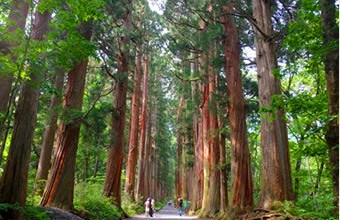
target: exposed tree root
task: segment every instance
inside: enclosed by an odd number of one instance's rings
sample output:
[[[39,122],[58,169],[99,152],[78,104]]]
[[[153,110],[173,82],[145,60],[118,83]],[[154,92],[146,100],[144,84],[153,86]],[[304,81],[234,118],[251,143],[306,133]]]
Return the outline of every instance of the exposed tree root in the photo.
[[[266,209],[257,208],[250,212],[243,214],[237,216],[234,220],[303,220],[303,218],[293,216],[293,215],[288,212],[284,210],[284,213],[279,212],[275,211],[268,210]]]

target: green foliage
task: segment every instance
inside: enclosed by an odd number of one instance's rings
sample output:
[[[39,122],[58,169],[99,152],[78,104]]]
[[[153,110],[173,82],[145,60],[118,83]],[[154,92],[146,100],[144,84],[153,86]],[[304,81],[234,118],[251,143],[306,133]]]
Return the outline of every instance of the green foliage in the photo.
[[[103,187],[102,182],[95,179],[93,179],[93,182],[77,184],[75,188],[75,193],[74,204],[76,209],[80,210],[84,210],[88,211],[92,219],[104,220],[119,219],[124,215],[119,208],[113,205],[112,198],[105,197],[101,194]]]
[[[332,216],[332,212],[334,208],[332,204],[332,198],[322,195],[316,197],[317,203],[319,204],[317,208],[315,206],[313,199],[309,196],[305,196],[299,199],[295,204],[291,201],[286,201],[282,202],[278,201],[274,201],[273,205],[273,209],[283,213],[283,214],[288,215],[292,215],[296,217],[300,217],[304,219],[318,220],[321,219],[333,220],[338,219],[338,216]]]
[[[18,204],[14,204],[2,203],[0,205],[0,211],[16,210],[21,212],[24,213],[24,219],[27,220],[50,220],[50,219],[47,215],[48,212],[39,207],[36,206],[31,203],[25,203],[27,204],[23,207]],[[0,214],[0,219],[4,219],[3,218]]]
[[[131,200],[129,196],[124,195],[123,197],[122,204],[122,208],[126,214],[130,217],[135,216],[135,215],[143,213],[144,211],[143,201],[142,200],[132,201]]]

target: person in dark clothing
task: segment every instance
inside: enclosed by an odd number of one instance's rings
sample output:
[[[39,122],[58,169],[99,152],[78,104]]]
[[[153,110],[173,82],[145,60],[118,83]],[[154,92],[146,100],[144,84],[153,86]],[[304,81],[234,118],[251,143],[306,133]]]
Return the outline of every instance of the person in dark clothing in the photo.
[[[153,217],[153,213],[152,200],[150,197],[148,201],[149,203],[149,208],[150,206],[149,211],[149,216],[152,217]]]
[[[181,198],[177,201],[179,201],[179,216],[182,216],[183,202],[183,201]]]

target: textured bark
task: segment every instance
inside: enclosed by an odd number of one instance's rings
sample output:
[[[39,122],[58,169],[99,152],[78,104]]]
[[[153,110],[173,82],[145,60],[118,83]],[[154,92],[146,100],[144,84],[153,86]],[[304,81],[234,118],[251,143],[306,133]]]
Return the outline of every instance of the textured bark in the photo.
[[[14,0],[13,5],[10,12],[9,17],[10,24],[8,24],[8,32],[13,33],[19,29],[24,29],[28,12],[29,7],[29,3],[23,0]],[[11,90],[11,86],[14,78],[13,73],[1,73],[0,76],[0,111],[6,112],[7,108],[7,105],[9,98]],[[5,41],[0,43],[1,48],[0,51],[4,56],[11,54],[10,62],[15,62],[17,58],[15,54],[12,54],[11,49],[12,48],[19,45],[20,42]],[[0,128],[0,132],[2,127],[3,123],[1,121]]]
[[[58,113],[53,109],[62,102],[61,98],[54,94],[51,98],[51,102],[49,107],[49,111],[53,111],[51,115],[49,120],[45,123],[45,129],[43,138],[43,142],[41,148],[40,156],[36,175],[35,184],[35,189],[37,193],[42,194],[45,184],[41,181],[47,180],[48,174],[51,164],[51,158],[54,140],[55,135],[57,128]],[[54,84],[55,88],[61,96],[63,87],[64,79],[64,68],[57,68],[57,73]]]
[[[238,46],[238,39],[235,18],[232,14],[233,12],[232,6],[224,7],[224,12],[229,15],[225,16],[224,29],[226,35],[225,44],[226,68],[225,66],[227,85],[228,109],[230,128],[231,150],[231,174],[230,205],[231,212],[229,214],[232,219],[236,213],[237,214],[244,212],[245,208],[253,206],[253,186],[250,162],[250,155],[248,146],[246,121],[244,101],[242,85],[242,76],[239,70],[240,66],[240,54]]]
[[[6,139],[8,131],[8,129],[5,129],[6,120],[9,115],[10,107],[9,101],[10,97],[12,84],[14,79],[13,73],[3,72],[0,75],[0,113],[3,114],[4,119],[0,121],[0,143],[5,132],[5,137],[0,153],[0,162],[1,162]],[[24,29],[28,12],[29,7],[29,3],[23,0],[14,0],[10,13],[8,18],[11,23],[8,26],[8,33],[14,33],[20,29]],[[11,52],[11,49],[19,45],[20,43],[20,39],[19,42],[5,41],[0,42],[0,52],[5,56],[10,55],[10,62],[15,63],[17,59],[17,56]]]
[[[209,97],[209,86],[208,82],[209,80],[208,75],[207,75],[205,70],[206,60],[205,55],[202,55],[201,58],[200,62],[203,67],[203,75],[205,78],[202,88],[202,126],[203,160],[203,172],[204,176],[203,183],[203,187],[202,208],[200,215],[201,214],[205,213],[204,210],[208,207],[209,199],[209,189],[210,183],[209,185],[210,171],[210,156],[209,135],[209,111],[208,107]]]
[[[261,118],[261,130],[262,164],[262,177],[259,204],[260,207],[270,209],[273,201],[293,200],[293,196],[290,161],[286,123],[283,119],[284,110],[280,108],[275,115],[275,120],[269,122],[269,113],[266,113],[267,118]],[[271,19],[270,2],[263,0],[252,0],[253,16],[255,18],[257,26],[262,30],[262,33],[254,26],[255,37],[256,59],[258,74],[258,83],[260,107],[265,106],[270,106],[272,95],[281,94],[281,84],[280,79],[276,78],[272,73],[277,67],[277,60],[275,50],[275,43],[271,37],[273,34]]]
[[[225,213],[226,213],[228,206],[228,189],[227,180],[226,161],[226,152],[225,148],[226,148],[225,140],[226,138],[224,134],[222,133],[220,133],[219,141],[220,155],[220,163],[222,167],[221,166],[220,173],[220,208],[219,212],[223,215]],[[220,128],[224,127],[220,125],[219,128]]]
[[[208,204],[205,209],[202,209],[202,216],[207,216],[214,217],[219,210],[220,204],[220,172],[218,167],[219,165],[220,154],[218,138],[217,132],[218,126],[218,122],[216,113],[209,109],[209,134],[208,138],[210,151],[210,161],[209,194],[209,200]],[[216,102],[214,102],[213,97],[215,90],[215,78],[214,69],[212,64],[212,60],[214,59],[216,53],[214,44],[210,50],[209,65],[208,64],[209,79],[209,106],[216,106]]]
[[[69,122],[61,122],[59,125],[55,149],[50,172],[42,198],[41,205],[47,207],[55,207],[67,210],[74,210],[73,201],[75,173],[76,154],[79,140],[80,124],[80,120],[73,119]],[[63,107],[66,111],[77,110],[81,111],[82,107],[88,60],[82,60],[73,66],[73,68],[69,71],[63,103]],[[89,22],[82,23],[80,29],[80,33],[86,40],[90,40],[92,32],[92,21],[87,21]]]
[[[126,172],[125,193],[129,196],[131,200],[134,200],[134,196],[136,168],[138,148],[137,143],[138,145],[138,135],[139,111],[140,101],[139,103],[140,95],[141,73],[141,50],[137,47],[136,63],[136,67],[134,75],[134,88],[132,96],[131,120],[130,131],[128,146],[128,152],[127,159]]]
[[[151,114],[150,101],[148,104],[148,113],[146,131],[146,145],[145,143],[146,151],[146,155],[145,178],[145,184],[146,188],[145,192],[148,197],[152,196],[151,195],[151,159],[153,152],[153,151],[151,148],[151,142],[152,144],[151,137],[151,130],[152,126],[151,119]]]
[[[121,204],[121,177],[123,158],[123,148],[125,120],[126,106],[127,92],[127,88],[129,65],[129,38],[131,22],[131,13],[130,8],[132,4],[132,0],[126,0],[125,2],[126,6],[125,11],[125,15],[123,25],[125,29],[123,36],[121,36],[120,44],[120,48],[118,56],[118,72],[117,72],[120,76],[116,82],[115,89],[115,94],[114,109],[112,117],[112,132],[110,139],[110,147],[108,155],[107,165],[106,170],[106,176],[104,184],[104,195],[109,197],[113,197],[118,206],[122,205]]]
[[[26,80],[21,91],[17,108],[15,114],[13,132],[9,152],[4,170],[0,182],[0,203],[17,203],[23,206],[25,205],[27,188],[29,161],[31,148],[36,121],[38,106],[38,102],[40,91],[40,85],[43,73],[31,70],[40,70],[38,67],[29,69],[29,76],[31,80]],[[36,11],[32,30],[32,40],[37,41],[44,41],[43,35],[47,33],[51,14],[46,10],[42,15],[38,10]],[[4,219],[21,219],[23,214],[12,210],[10,210],[6,213],[1,213]]]
[[[337,43],[337,46],[328,50],[324,55],[324,59],[326,78],[326,82],[328,94],[328,115],[334,118],[329,122],[326,137],[328,148],[331,171],[333,183],[334,198],[334,203],[337,207],[336,213],[338,214],[339,204],[339,115],[338,117],[339,111],[339,47]],[[321,13],[324,35],[323,33],[324,40],[324,44],[326,45],[339,39],[339,28],[336,23],[336,8],[334,0],[321,0]]]
[[[176,178],[176,199],[178,200],[182,195],[182,168],[181,170],[182,165],[181,161],[182,155],[182,143],[181,132],[181,128],[178,128],[177,135],[177,161]]]
[[[143,198],[141,199],[146,199],[148,195],[146,194],[145,189],[145,173],[146,153],[145,149],[146,137],[146,131],[147,109],[147,103],[148,99],[147,95],[148,81],[148,64],[147,55],[144,60],[143,67],[143,86],[142,107],[140,120],[139,124],[140,128],[140,133],[139,154],[139,168],[138,173],[137,192],[137,196],[142,196]]]

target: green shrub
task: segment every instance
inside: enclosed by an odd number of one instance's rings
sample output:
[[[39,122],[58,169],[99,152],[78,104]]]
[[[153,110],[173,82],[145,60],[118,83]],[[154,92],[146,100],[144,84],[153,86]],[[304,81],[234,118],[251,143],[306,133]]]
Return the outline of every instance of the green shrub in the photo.
[[[135,215],[143,213],[144,211],[143,201],[142,200],[132,201],[129,197],[129,196],[124,195],[123,197],[122,208],[126,214],[130,217],[135,216]]]
[[[29,202],[25,204],[27,205],[23,207],[18,204],[12,204],[4,203],[0,204],[0,211],[6,211],[10,209],[16,210],[20,211],[24,213],[24,219],[27,220],[50,220],[50,219],[47,215],[47,211],[44,210],[39,207],[35,206]],[[4,219],[3,218],[0,214],[0,219]]]
[[[113,205],[112,199],[102,195],[103,184],[98,182],[93,182],[77,184],[75,188],[75,193],[74,204],[76,209],[80,210],[84,210],[88,211],[92,219],[109,220],[122,218],[123,214],[119,208]]]

